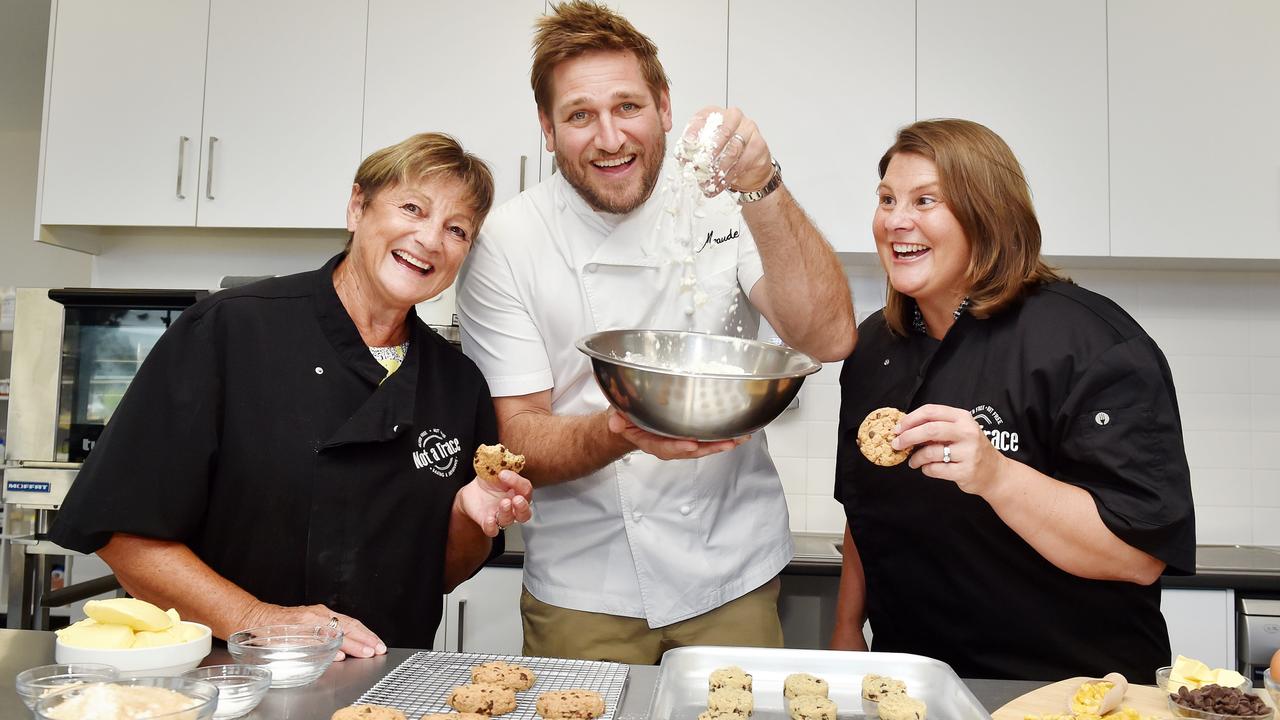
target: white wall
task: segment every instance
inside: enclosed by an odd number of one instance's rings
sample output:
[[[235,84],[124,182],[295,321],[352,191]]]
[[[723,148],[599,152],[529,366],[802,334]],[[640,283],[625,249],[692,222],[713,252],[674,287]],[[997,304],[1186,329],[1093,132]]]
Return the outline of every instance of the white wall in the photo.
[[[84,286],[90,282],[91,257],[85,254],[36,243],[34,239],[36,182],[50,8],[49,0],[0,0],[0,120],[0,286]]]
[[[1280,312],[1280,272],[1214,272],[1183,270],[1104,270],[1066,267],[1061,268],[1081,285],[1112,298],[1138,320],[1164,351],[1172,369],[1182,417],[1195,501],[1198,542],[1202,544],[1255,544],[1280,546]],[[788,411],[766,430],[770,449],[781,474],[788,499],[793,531],[842,533],[844,509],[832,498],[840,363],[830,363],[801,387],[800,408]],[[847,266],[859,321],[884,305],[884,276],[877,266]]]

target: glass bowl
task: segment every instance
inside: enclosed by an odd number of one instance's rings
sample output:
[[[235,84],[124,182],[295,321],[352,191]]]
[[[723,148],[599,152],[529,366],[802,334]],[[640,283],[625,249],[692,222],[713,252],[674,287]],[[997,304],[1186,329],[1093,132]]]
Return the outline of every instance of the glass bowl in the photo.
[[[1266,669],[1263,675],[1264,683],[1264,687],[1274,705],[1280,708],[1280,680],[1272,676],[1271,669]]]
[[[590,357],[596,381],[606,398],[617,410],[642,429],[665,436],[706,441],[727,439],[755,433],[777,417],[797,394],[805,377],[820,370],[822,364],[800,351],[762,341],[692,332],[649,330],[611,330],[587,335],[576,342],[579,350]]]
[[[1156,684],[1161,691],[1170,692],[1168,688],[1169,680],[1173,666],[1165,666],[1156,670]],[[1236,687],[1242,691],[1247,692],[1252,688],[1252,684],[1246,679],[1244,682]]]
[[[1274,716],[1274,710],[1268,706],[1264,713],[1259,715],[1246,715],[1246,716],[1215,713],[1191,708],[1177,704],[1170,696],[1167,696],[1170,712],[1174,718],[1195,718],[1201,720],[1271,720]]]
[[[94,663],[73,663],[38,666],[18,673],[15,677],[15,689],[29,709],[34,709],[36,702],[44,696],[81,684],[114,680],[118,677],[117,669],[110,665]]]
[[[282,688],[302,686],[317,680],[333,661],[343,641],[342,630],[316,625],[269,625],[235,632],[227,640],[228,651],[238,663],[265,666],[271,673],[271,688]]]
[[[214,720],[238,718],[249,713],[258,705],[266,694],[271,682],[271,672],[264,666],[241,664],[231,664],[202,667],[184,673],[181,677],[207,682],[218,688],[219,692],[217,707],[213,715]]]
[[[171,676],[157,677],[141,677],[83,684],[42,698],[36,703],[35,712],[37,720],[73,720],[97,715],[89,713],[102,707],[99,702],[125,714],[129,711],[119,705],[121,698],[116,694],[131,694],[136,702],[146,703],[136,693],[167,690],[194,701],[189,707],[156,713],[154,708],[149,708],[153,714],[139,715],[153,720],[211,720],[216,707],[219,692],[216,687],[206,682]],[[173,697],[168,693],[155,692],[163,697]]]

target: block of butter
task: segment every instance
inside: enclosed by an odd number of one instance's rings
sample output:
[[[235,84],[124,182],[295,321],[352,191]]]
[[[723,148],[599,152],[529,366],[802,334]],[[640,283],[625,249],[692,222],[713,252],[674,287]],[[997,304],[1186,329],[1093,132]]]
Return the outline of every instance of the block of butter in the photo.
[[[1180,687],[1187,687],[1190,691],[1213,683],[1223,687],[1239,687],[1245,683],[1246,678],[1233,670],[1220,668],[1211,670],[1203,663],[1194,659],[1179,655],[1171,669],[1168,684],[1168,692],[1176,693]]]
[[[63,645],[96,649],[126,649],[176,644],[196,639],[203,635],[203,628],[183,622],[175,609],[164,611],[151,603],[131,598],[116,598],[85,603],[85,612],[90,617],[55,632]]]

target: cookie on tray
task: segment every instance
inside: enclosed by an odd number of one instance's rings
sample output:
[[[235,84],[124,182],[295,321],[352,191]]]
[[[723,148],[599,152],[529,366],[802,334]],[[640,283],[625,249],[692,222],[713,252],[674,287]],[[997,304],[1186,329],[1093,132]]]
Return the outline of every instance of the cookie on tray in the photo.
[[[488,720],[488,716],[479,713],[461,712],[453,713],[439,713],[423,715],[419,720]]]
[[[812,695],[827,697],[829,693],[829,686],[826,680],[807,673],[794,673],[786,677],[784,681],[783,692],[785,698],[790,699],[804,695]]]
[[[825,696],[813,695],[802,695],[791,698],[788,703],[790,717],[794,720],[837,720],[837,707],[835,703]]]
[[[924,702],[902,693],[886,695],[879,702],[878,709],[880,720],[925,720],[927,707]]]
[[[473,459],[473,467],[478,477],[490,480],[496,480],[500,471],[506,469],[519,473],[525,466],[525,456],[512,453],[501,443],[494,445],[488,445],[482,444],[477,447]]]
[[[716,669],[709,675],[709,691],[723,688],[736,688],[750,692],[752,688],[752,676],[736,665]]]
[[[905,461],[910,454],[912,448],[905,448],[901,450],[894,450],[890,444],[896,436],[893,430],[905,415],[901,410],[886,407],[874,410],[862,422],[857,431],[856,442],[863,455],[874,464],[881,466],[893,466]]]
[[[907,691],[904,681],[892,677],[869,674],[862,679],[862,697],[873,702],[882,701],[884,697],[891,695],[905,695]]]
[[[508,688],[515,691],[521,691],[526,690],[533,686],[536,676],[529,668],[523,666],[502,661],[491,661],[471,668],[471,678],[474,683],[490,684]]]
[[[406,720],[406,716],[398,709],[384,706],[368,704],[362,704],[341,708],[332,714],[331,720]]]
[[[500,686],[485,684],[466,684],[454,688],[448,696],[447,704],[461,712],[475,713],[491,717],[508,713],[516,709],[516,700],[514,690]]]
[[[708,709],[700,714],[697,720],[744,720],[747,716],[739,713]]]
[[[535,704],[538,715],[548,720],[588,720],[602,716],[605,711],[605,704],[601,695],[594,691],[582,689],[570,689],[568,690],[551,691],[540,694]]]
[[[754,703],[753,696],[751,692],[737,688],[726,688],[710,690],[708,697],[708,709],[734,713],[743,716],[749,716],[753,713]]]

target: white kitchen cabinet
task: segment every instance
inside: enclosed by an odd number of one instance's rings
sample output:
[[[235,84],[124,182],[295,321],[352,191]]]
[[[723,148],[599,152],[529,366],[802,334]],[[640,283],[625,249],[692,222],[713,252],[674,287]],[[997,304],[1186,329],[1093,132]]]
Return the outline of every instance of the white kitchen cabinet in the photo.
[[[951,117],[972,120],[991,128],[1007,142],[1023,166],[1041,226],[1044,254],[1103,256],[1109,254],[1107,120],[1107,0],[972,0],[961,4],[946,0],[917,0],[917,118]],[[877,93],[880,86],[871,85],[867,91]]]
[[[50,53],[46,89],[40,222],[48,224],[191,226],[195,221],[203,104],[205,53],[210,1],[134,0],[107,3],[96,0],[58,0],[52,7]]]
[[[1172,655],[1170,661],[1179,654],[1202,661],[1210,667],[1235,669],[1235,608],[1234,591],[1230,589],[1166,589],[1161,590],[1161,607],[1168,629]]]
[[[915,13],[913,3],[864,0],[817,0],[801,3],[778,3],[771,0],[731,0],[729,23],[728,101],[755,120],[781,167],[785,183],[837,251],[874,252],[871,223],[876,203],[877,163],[898,128],[913,121],[915,89]]]
[[[266,4],[245,0],[97,2],[93,0],[57,0],[53,8],[42,167],[40,224],[51,225],[341,228],[351,178],[359,161],[367,0],[279,0]]]
[[[1280,146],[1270,137],[1280,113],[1280,44],[1280,3],[1252,0],[1110,0],[1108,7],[1112,255],[1141,257],[1216,258],[1280,258]]]
[[[495,205],[515,196],[521,190],[538,182],[542,142],[530,80],[530,50],[535,20],[544,12],[545,0],[475,0],[463,3],[440,0],[370,0],[362,151],[364,155],[420,132],[437,131],[449,133],[489,164],[495,176]]]
[[[352,178],[360,161],[366,25],[368,9],[366,0],[271,0],[212,0],[209,17],[208,55],[204,99],[204,123],[197,225],[207,227],[344,228],[345,210]]]
[[[473,577],[460,585],[446,597],[444,650],[455,652],[488,653],[522,655],[523,633],[519,604],[522,585],[522,568],[488,566],[483,568]]]

